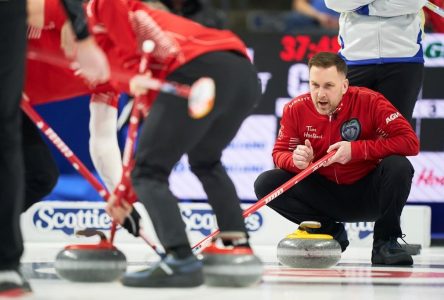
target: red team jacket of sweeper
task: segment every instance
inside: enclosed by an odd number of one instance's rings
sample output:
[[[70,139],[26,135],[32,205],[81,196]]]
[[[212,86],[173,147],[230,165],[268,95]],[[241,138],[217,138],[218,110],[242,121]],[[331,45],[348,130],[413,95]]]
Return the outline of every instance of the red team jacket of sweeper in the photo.
[[[213,51],[235,51],[247,57],[246,48],[242,41],[230,31],[210,29],[184,18],[158,10],[154,10],[139,1],[127,0],[92,0],[85,6],[90,30],[99,45],[107,55],[112,70],[128,75],[126,81],[138,72],[141,56],[141,45],[144,40],[151,40],[155,42],[155,48],[149,59],[149,68],[152,72],[154,77],[163,78],[181,66],[198,56]],[[26,85],[25,89],[33,104],[43,103],[93,92],[83,81],[80,77],[74,76],[72,71],[40,62],[28,60]],[[60,46],[60,30],[66,18],[62,7],[58,0],[47,0],[45,4],[45,26],[44,30],[30,29],[28,39],[30,46],[44,49],[63,56]],[[112,76],[111,80],[112,86],[105,84],[97,87],[94,92],[107,92],[115,90],[129,92],[128,82],[121,82],[122,76]]]
[[[159,10],[155,10],[138,1],[130,0],[91,0],[87,5],[86,10],[90,30],[94,35],[98,43],[108,56],[113,68],[118,68],[138,72],[142,43],[146,40],[151,40],[155,43],[155,47],[149,58],[149,68],[155,77],[163,78],[184,64],[198,56],[213,51],[234,51],[246,56],[246,48],[243,42],[231,32],[226,30],[219,30],[208,28],[184,18]]]
[[[374,169],[382,158],[396,154],[406,156],[416,155],[419,151],[419,143],[415,133],[408,122],[396,109],[391,103],[380,94],[369,89],[361,87],[350,87],[346,93],[332,116],[319,114],[316,110],[309,93],[301,95],[290,102],[284,107],[280,130],[273,151],[273,158],[275,163],[279,168],[296,173],[301,171],[293,164],[292,153],[298,144],[304,144],[305,138],[310,141],[314,151],[314,162],[325,155],[329,146],[337,142],[347,140],[351,142],[352,160],[345,165],[336,163],[318,170],[321,175],[339,184],[350,184],[362,178]]]
[[[117,106],[117,98],[110,95],[118,92],[108,83],[102,84],[94,88],[88,86],[83,78],[76,75],[73,70],[44,62],[31,59],[27,59],[24,92],[29,99],[32,105],[42,104],[88,94],[97,93],[93,100],[103,102],[113,106]],[[63,25],[67,19],[64,11],[62,5],[59,0],[45,0],[44,7],[44,28],[28,27],[28,47],[34,49],[38,49],[59,57],[64,57],[63,51],[60,47],[61,43],[61,30]]]

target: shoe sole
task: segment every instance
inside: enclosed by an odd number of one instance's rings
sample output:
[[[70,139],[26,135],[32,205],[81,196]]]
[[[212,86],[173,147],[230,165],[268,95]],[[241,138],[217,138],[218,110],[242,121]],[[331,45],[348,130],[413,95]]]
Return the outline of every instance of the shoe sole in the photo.
[[[408,266],[412,266],[413,264],[413,260],[409,257],[405,257],[405,255],[396,256],[389,258],[376,257],[372,257],[371,261],[373,265],[391,265]]]
[[[143,279],[127,279],[129,280],[122,279],[121,281],[124,286],[132,287],[159,288],[191,288],[201,286],[204,282],[202,273],[200,276],[195,276],[197,277],[190,281],[190,275],[187,276],[186,280],[176,277],[165,277],[158,279],[153,280],[153,277],[148,280],[144,281]]]

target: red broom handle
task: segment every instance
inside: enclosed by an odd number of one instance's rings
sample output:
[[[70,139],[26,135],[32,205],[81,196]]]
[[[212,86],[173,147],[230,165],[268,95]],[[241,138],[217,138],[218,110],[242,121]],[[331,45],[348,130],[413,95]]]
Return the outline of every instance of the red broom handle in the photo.
[[[328,153],[318,160],[299,173],[283,184],[258,201],[247,209],[243,211],[243,217],[246,218],[257,211],[262,207],[282,194],[298,183],[309,175],[313,173],[325,164],[336,152],[335,150]],[[193,252],[197,253],[204,249],[211,241],[221,230],[218,229],[209,235],[192,247]]]

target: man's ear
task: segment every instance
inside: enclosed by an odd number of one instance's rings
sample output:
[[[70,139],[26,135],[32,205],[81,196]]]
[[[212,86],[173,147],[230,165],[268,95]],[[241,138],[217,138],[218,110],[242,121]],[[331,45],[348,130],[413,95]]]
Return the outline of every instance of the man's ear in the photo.
[[[347,78],[345,78],[342,85],[342,94],[344,95],[347,91],[349,86],[349,82]]]

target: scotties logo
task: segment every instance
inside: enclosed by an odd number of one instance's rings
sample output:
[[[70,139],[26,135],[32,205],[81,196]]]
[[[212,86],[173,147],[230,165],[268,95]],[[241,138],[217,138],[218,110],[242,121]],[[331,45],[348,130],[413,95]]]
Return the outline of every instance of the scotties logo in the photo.
[[[216,220],[212,210],[208,209],[192,209],[186,208],[182,210],[182,218],[186,225],[186,229],[190,231],[199,231],[202,235],[206,236],[210,234],[217,226]],[[260,229],[263,223],[263,219],[262,215],[256,212],[244,220],[248,231],[256,231]]]
[[[359,222],[355,223],[346,223],[345,227],[347,231],[348,237],[351,240],[362,240],[369,236],[369,235],[373,234],[374,228],[374,222]]]
[[[344,123],[343,123],[341,127],[341,134],[342,138],[346,141],[354,141],[358,139],[360,135],[361,131],[361,126],[358,120],[359,119],[354,118]]]
[[[111,220],[110,218],[103,209],[94,208],[88,209],[64,208],[56,208],[48,206],[45,206],[38,209],[33,216],[33,222],[36,228],[45,231],[54,231],[59,230],[63,232],[67,235],[73,235],[78,230],[86,228],[105,230],[110,229],[111,224]]]

